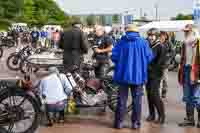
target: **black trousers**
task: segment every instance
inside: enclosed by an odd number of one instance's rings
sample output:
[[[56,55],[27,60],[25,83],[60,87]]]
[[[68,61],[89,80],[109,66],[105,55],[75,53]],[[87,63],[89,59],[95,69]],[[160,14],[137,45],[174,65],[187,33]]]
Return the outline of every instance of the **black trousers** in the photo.
[[[97,64],[95,68],[95,74],[96,78],[102,79],[103,78],[106,76],[106,71],[108,70],[109,64],[107,63],[100,62],[98,63]]]
[[[159,79],[149,79],[146,85],[147,98],[148,102],[149,110],[149,115],[153,117],[154,119],[156,116],[156,110],[158,113],[158,117],[166,116],[165,115],[165,111],[164,104],[161,98],[160,93],[160,84],[161,80]]]
[[[62,111],[56,112],[50,112],[46,111],[46,116],[48,121],[52,120],[53,119],[59,120],[64,120],[65,115],[64,117],[65,113],[63,109]],[[58,119],[57,118],[57,113],[58,115]]]

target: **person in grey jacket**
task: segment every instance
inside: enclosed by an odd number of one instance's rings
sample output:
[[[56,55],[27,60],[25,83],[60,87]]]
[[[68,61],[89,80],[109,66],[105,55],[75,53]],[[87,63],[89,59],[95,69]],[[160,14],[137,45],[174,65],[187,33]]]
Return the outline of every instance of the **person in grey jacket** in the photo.
[[[68,68],[72,66],[77,66],[79,67],[81,63],[82,55],[87,53],[88,51],[88,44],[89,44],[84,34],[81,29],[82,29],[82,24],[80,22],[76,22],[72,24],[72,29],[69,30],[64,32],[64,36],[63,38],[64,42],[63,46],[64,50],[63,64],[64,64],[66,68]]]

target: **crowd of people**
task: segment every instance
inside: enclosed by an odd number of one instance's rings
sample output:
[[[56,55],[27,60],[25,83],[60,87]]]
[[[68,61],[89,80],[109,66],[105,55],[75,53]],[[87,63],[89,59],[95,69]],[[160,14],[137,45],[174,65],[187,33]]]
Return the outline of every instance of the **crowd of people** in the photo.
[[[166,119],[166,111],[164,103],[162,97],[166,97],[166,86],[162,91],[162,96],[160,93],[160,83],[165,77],[169,59],[168,52],[169,54],[169,45],[168,36],[166,32],[161,32],[157,29],[151,29],[147,32],[148,36],[146,40],[140,37],[138,29],[134,26],[130,26],[127,30],[126,34],[114,48],[112,52],[112,59],[115,64],[115,68],[114,79],[120,86],[117,109],[115,120],[115,128],[123,128],[123,121],[124,115],[126,111],[126,105],[128,94],[129,87],[131,89],[131,93],[133,98],[133,111],[131,119],[132,119],[132,128],[137,129],[141,127],[142,98],[143,92],[144,94],[143,88],[144,84],[146,89],[149,109],[149,115],[145,121],[154,122],[158,124],[164,124]],[[182,52],[179,74],[179,81],[183,88],[183,100],[186,104],[186,116],[183,122],[178,125],[182,127],[189,126],[195,126],[194,110],[197,109],[198,114],[198,118],[197,127],[200,128],[200,100],[199,75],[199,42],[197,33],[195,27],[192,25],[187,25],[184,30],[185,36],[185,40],[183,45]]]
[[[62,30],[54,28],[43,29],[39,29],[35,27],[32,29],[24,29],[20,28],[12,29],[10,28],[7,36],[11,36],[15,42],[16,45],[22,45],[31,44],[34,48],[38,47],[51,48],[59,48],[59,44],[61,40],[62,34],[63,33]]]
[[[168,89],[167,78],[168,68],[172,53],[170,38],[167,32],[159,30],[155,28],[150,29],[147,33],[147,39],[143,38],[139,33],[138,27],[134,24],[126,26],[126,31],[114,46],[113,41],[111,36],[105,33],[105,30],[103,26],[95,26],[95,34],[93,43],[89,45],[88,40],[83,31],[81,23],[77,22],[73,24],[71,29],[63,32],[64,49],[63,62],[66,70],[75,66],[80,67],[84,53],[86,55],[90,46],[94,50],[93,57],[97,63],[95,70],[95,74],[97,78],[105,77],[105,72],[108,67],[111,53],[111,59],[115,66],[113,78],[113,82],[117,83],[119,86],[118,100],[114,124],[114,128],[120,129],[123,128],[124,115],[126,114],[126,108],[129,90],[131,90],[132,100],[132,129],[138,129],[141,127],[142,105],[142,97],[144,94],[144,87],[146,90],[148,103],[149,115],[146,120],[148,122],[153,122],[157,124],[164,124],[166,120],[166,109],[163,101],[167,96],[167,87]],[[178,125],[182,127],[187,126],[195,126],[194,110],[197,109],[198,115],[197,127],[200,128],[200,89],[199,84],[200,72],[199,65],[200,43],[198,34],[195,26],[188,24],[183,30],[185,37],[181,54],[180,65],[178,76],[179,82],[183,88],[183,100],[186,104],[186,118]],[[60,112],[61,120],[63,119],[63,114],[64,106],[66,106],[66,100],[72,88],[68,82],[65,75],[59,74],[58,70],[54,68],[49,68],[50,73],[41,79],[41,83],[39,87],[41,91],[41,95],[47,99],[47,109],[50,111],[56,111]],[[53,44],[54,47],[58,47],[60,36],[57,30],[54,35]],[[39,33],[35,30],[31,33],[34,38],[32,41],[36,42],[39,37]],[[48,34],[42,33],[41,35],[48,38]],[[64,90],[68,90],[67,95]],[[55,104],[58,106],[51,106]]]

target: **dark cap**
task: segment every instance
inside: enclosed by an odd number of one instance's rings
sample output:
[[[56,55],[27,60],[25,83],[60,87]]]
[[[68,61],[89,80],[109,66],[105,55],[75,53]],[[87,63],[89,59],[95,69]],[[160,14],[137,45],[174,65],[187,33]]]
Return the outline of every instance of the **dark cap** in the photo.
[[[81,21],[76,20],[76,22],[75,20],[72,24],[72,26],[77,25],[82,25]]]

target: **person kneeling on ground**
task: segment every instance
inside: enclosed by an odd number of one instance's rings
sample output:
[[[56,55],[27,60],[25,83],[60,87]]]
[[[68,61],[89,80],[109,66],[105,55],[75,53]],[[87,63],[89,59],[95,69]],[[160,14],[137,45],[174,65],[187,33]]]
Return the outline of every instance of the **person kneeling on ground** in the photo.
[[[39,82],[39,86],[40,94],[45,101],[45,109],[48,121],[48,126],[52,126],[53,124],[52,112],[54,115],[55,116],[58,112],[59,114],[59,122],[64,122],[64,111],[67,105],[67,98],[70,93],[71,93],[72,89],[70,83],[67,78],[64,74],[60,74],[57,68],[53,67],[49,67],[51,68],[48,68],[48,73],[40,76],[40,77],[42,76],[41,80]]]

